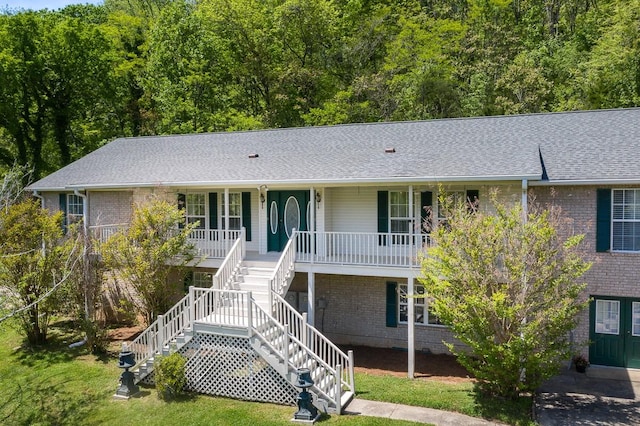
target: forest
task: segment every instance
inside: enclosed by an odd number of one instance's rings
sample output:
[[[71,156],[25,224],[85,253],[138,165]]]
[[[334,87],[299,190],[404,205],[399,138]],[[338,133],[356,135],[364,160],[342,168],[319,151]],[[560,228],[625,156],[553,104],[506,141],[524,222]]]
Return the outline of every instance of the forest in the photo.
[[[14,165],[29,165],[34,180],[44,176],[118,137],[241,130],[363,122],[413,120],[639,106],[640,102],[640,0],[105,0],[103,5],[74,5],[55,11],[0,10],[0,175]]]

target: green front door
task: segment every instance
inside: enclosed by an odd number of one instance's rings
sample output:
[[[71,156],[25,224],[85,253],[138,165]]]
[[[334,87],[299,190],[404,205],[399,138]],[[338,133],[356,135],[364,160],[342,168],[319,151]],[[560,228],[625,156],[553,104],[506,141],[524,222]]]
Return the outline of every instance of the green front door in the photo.
[[[269,208],[267,225],[268,239],[268,251],[282,251],[292,233],[293,229],[304,231],[308,230],[307,215],[310,198],[309,191],[269,191],[267,199]]]
[[[640,368],[640,299],[594,296],[590,306],[590,337],[591,343],[589,357],[591,363],[596,364],[621,367]]]

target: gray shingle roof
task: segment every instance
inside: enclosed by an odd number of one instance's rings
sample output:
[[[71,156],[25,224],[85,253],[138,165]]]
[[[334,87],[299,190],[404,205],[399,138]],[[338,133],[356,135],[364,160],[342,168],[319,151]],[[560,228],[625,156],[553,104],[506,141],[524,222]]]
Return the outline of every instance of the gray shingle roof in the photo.
[[[620,179],[640,179],[640,109],[612,110],[388,123],[360,124],[241,132],[162,136],[118,139],[37,182],[29,188],[37,190],[53,190],[72,187],[118,187],[150,185],[197,186],[297,183],[331,184],[348,183],[395,182],[414,180],[452,181],[509,180],[526,178],[531,180],[542,179],[541,153],[549,180]],[[385,148],[395,148],[395,153],[385,153]],[[255,153],[259,158],[248,158]]]

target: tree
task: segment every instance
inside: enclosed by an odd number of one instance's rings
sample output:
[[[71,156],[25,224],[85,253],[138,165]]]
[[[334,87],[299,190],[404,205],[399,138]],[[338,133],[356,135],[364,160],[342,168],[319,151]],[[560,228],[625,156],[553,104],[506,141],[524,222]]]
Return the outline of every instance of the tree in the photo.
[[[61,225],[62,212],[52,213],[41,207],[38,199],[28,199],[0,210],[0,292],[7,295],[12,313],[4,317],[16,316],[28,342],[33,345],[46,344],[49,321],[52,315],[59,311],[61,293],[57,291],[67,280],[74,270],[77,258],[80,250],[73,240],[64,238]]]
[[[497,202],[495,193],[490,197],[496,214],[478,211],[477,205],[452,206],[447,215],[447,225],[438,227],[432,234],[435,245],[429,249],[422,261],[422,281],[428,296],[433,299],[431,309],[467,348],[460,348],[449,342],[448,346],[466,368],[475,375],[482,390],[502,397],[516,398],[520,393],[533,391],[545,380],[557,372],[561,361],[571,358],[569,333],[577,324],[577,314],[586,307],[585,284],[578,282],[579,278],[591,265],[581,258],[577,250],[584,235],[563,236],[561,212],[558,207],[533,208],[525,215],[520,204],[508,207]]]
[[[184,223],[184,212],[165,201],[157,199],[135,208],[131,225],[128,229],[114,235],[102,245],[101,252],[106,266],[115,272],[118,278],[135,293],[132,298],[139,312],[148,324],[152,322],[154,317],[167,311],[173,305],[175,292],[169,280],[172,275],[183,277],[185,268],[195,258],[195,250],[188,237],[197,224],[189,224],[179,229]]]

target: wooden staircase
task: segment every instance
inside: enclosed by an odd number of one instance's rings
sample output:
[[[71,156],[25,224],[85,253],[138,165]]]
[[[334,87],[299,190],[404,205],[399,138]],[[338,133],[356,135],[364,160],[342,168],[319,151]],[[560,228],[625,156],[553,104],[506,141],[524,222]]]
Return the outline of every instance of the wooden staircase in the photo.
[[[226,339],[238,348],[229,350],[244,355],[251,350],[284,380],[280,394],[272,398],[274,402],[282,401],[282,394],[293,395],[298,391],[292,387],[297,378],[297,369],[308,368],[315,383],[310,390],[314,397],[314,404],[326,412],[341,413],[355,394],[353,371],[353,352],[344,353],[307,322],[306,314],[302,315],[286,302],[284,297],[294,276],[295,236],[291,238],[278,261],[244,260],[244,236],[241,235],[214,278],[212,289],[190,287],[189,294],[165,314],[161,316],[130,345],[137,362],[133,370],[139,381],[152,381],[154,361],[159,357],[175,351],[193,353],[200,351],[202,336],[217,336],[209,339]],[[224,381],[226,371],[207,376]],[[261,396],[259,400],[270,401],[268,397]]]

